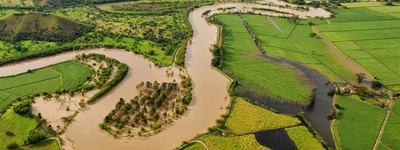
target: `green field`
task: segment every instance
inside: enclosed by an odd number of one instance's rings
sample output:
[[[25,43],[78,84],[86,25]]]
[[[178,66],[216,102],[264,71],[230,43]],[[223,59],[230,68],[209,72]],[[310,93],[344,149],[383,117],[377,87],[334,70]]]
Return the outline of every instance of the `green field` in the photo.
[[[308,23],[311,22],[314,24],[325,24],[325,20],[315,19],[309,19],[301,20],[297,27],[295,23],[289,23],[287,19],[275,17],[268,18],[268,17],[257,15],[242,15],[245,20],[249,23],[251,28],[259,40],[263,49],[267,55],[275,56],[299,62],[322,73],[333,81],[343,81],[343,78],[348,81],[353,81],[354,77],[352,70],[345,65],[330,48],[329,46],[320,39],[311,37],[309,34],[313,32]],[[287,39],[290,33],[295,28],[289,39]],[[273,25],[274,23],[278,26],[277,27]],[[340,78],[337,74],[341,76]]]
[[[35,129],[38,124],[39,124],[37,120],[29,117],[17,115],[13,110],[14,109],[8,109],[5,113],[0,116],[0,145],[0,149],[6,149],[8,144],[15,142],[19,145],[23,145],[27,137],[30,130]],[[11,132],[15,135],[13,136],[6,136],[6,135],[7,130]]]
[[[90,67],[79,62],[75,61],[68,61],[61,63],[57,64],[47,67],[16,75],[5,77],[0,77],[0,110],[2,111],[14,101],[18,97],[30,95],[37,93],[48,92],[52,92],[64,90],[74,90],[80,86],[88,80],[88,78],[92,76],[92,72]]]
[[[273,62],[263,57],[257,49],[257,48],[250,38],[244,38],[249,36],[245,28],[237,15],[217,15],[215,18],[224,24],[224,29],[225,33],[224,44],[223,71],[233,78],[238,80],[239,84],[235,88],[235,92],[244,97],[248,97],[250,92],[250,97],[271,97],[279,101],[284,100],[288,100],[289,102],[306,103],[306,98],[311,92],[311,87],[310,83],[304,80],[304,73],[301,72],[293,67]]]
[[[234,133],[239,135],[248,133],[252,133],[264,130],[269,130],[288,127],[296,125],[300,123],[300,122],[297,118],[275,113],[258,106],[256,106],[248,102],[241,98],[236,98],[231,112],[226,122],[227,128]]]
[[[206,150],[206,149],[202,144],[195,142],[197,143],[193,143],[189,144],[180,150]]]
[[[338,104],[343,114],[339,119],[337,125],[332,127],[337,129],[342,149],[372,149],[373,146],[377,137],[386,113],[386,110],[376,106],[373,106],[367,103],[361,101],[358,96],[352,95],[354,96],[338,96]]]
[[[400,128],[400,116],[396,114],[392,113],[391,113],[389,117],[389,119],[385,127],[385,129],[381,139],[382,144],[383,143],[390,148],[394,150],[396,149],[400,149],[400,145],[399,140],[400,142],[400,136],[399,132]]]
[[[377,6],[375,7],[365,7],[345,9],[334,9],[338,16],[329,20],[333,23],[332,24],[326,25],[317,25],[316,27],[318,31],[338,48],[341,52],[367,70],[372,75],[380,80],[384,85],[395,88],[400,85],[400,68],[398,67],[400,62],[400,43],[398,39],[400,38],[400,15],[392,15],[400,12],[400,7],[398,6],[389,7],[381,6]],[[367,4],[378,4],[376,3],[364,3]]]
[[[52,139],[51,140],[47,140],[30,146],[25,146],[17,148],[16,150],[60,150],[60,147],[57,141],[58,140]]]
[[[385,4],[382,2],[356,2],[352,3],[341,3],[341,5],[351,8],[354,7],[367,7],[378,6],[382,6]]]
[[[316,139],[314,137],[305,126],[299,126],[295,127],[287,128],[285,130],[288,135],[292,141],[293,141],[296,146],[298,150],[323,150],[325,149],[321,143]]]
[[[256,135],[250,134],[247,135],[231,137],[225,137],[209,135],[204,136],[200,138],[207,146],[209,150],[228,150],[226,149],[235,150],[267,150],[269,149],[261,145],[256,141],[255,136]]]
[[[399,116],[400,116],[400,102],[396,101],[395,101],[392,108],[392,112]]]

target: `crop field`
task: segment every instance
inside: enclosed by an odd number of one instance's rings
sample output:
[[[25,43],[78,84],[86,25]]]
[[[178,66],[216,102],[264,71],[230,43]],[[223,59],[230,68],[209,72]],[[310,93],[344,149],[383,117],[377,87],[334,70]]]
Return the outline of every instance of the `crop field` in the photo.
[[[365,7],[378,6],[382,6],[384,5],[383,2],[354,2],[352,3],[341,3],[341,5],[346,6],[350,8],[357,7]]]
[[[390,148],[394,150],[396,149],[400,149],[400,142],[399,144],[400,138],[399,130],[400,128],[400,116],[394,113],[391,113],[389,117],[389,119],[385,127],[385,129],[381,139],[381,142]]]
[[[248,102],[241,98],[236,98],[234,105],[228,119],[227,118],[226,124],[227,128],[234,133],[239,135],[249,133],[253,133],[258,131],[275,129],[288,127],[296,125],[300,123],[300,122],[297,118],[280,114],[275,113],[258,106],[256,106]]]
[[[298,150],[323,150],[325,149],[320,142],[316,139],[314,137],[305,126],[295,126],[297,127],[286,128],[285,130],[288,135],[292,141],[293,141],[296,146]]]
[[[231,137],[227,137],[208,135],[204,136],[200,138],[207,146],[210,150],[225,150],[229,149],[236,150],[267,150],[269,149],[261,145],[256,141],[255,136],[254,134],[249,134],[247,135]]]
[[[60,150],[60,148],[57,141],[58,140],[52,139],[51,140],[47,140],[43,142],[38,143],[30,146],[25,146],[17,148],[16,150]]]
[[[394,103],[392,108],[392,112],[399,116],[400,116],[400,102],[399,101],[395,101],[395,103]]]
[[[329,20],[333,23],[329,25],[320,25],[316,26],[319,32],[336,46],[341,51],[348,57],[360,65],[375,77],[376,77],[385,85],[391,87],[400,85],[400,70],[398,66],[400,62],[400,44],[398,40],[400,37],[400,19],[398,16],[394,16],[388,13],[400,13],[400,7],[396,6],[390,7],[379,6],[379,7],[354,8],[346,9],[334,9],[338,16]]]
[[[342,96],[338,97],[338,104],[343,114],[339,120],[338,125],[332,128],[337,128],[338,134],[340,141],[342,149],[372,149],[380,129],[385,116],[386,110],[382,108],[368,104],[369,103],[362,102],[358,96],[352,95],[354,96]]]
[[[281,99],[288,100],[291,102],[306,103],[306,99],[311,91],[311,86],[304,79],[305,74],[291,67],[275,63],[263,57],[257,49],[257,48],[250,38],[242,38],[249,36],[245,28],[242,24],[239,18],[235,15],[219,15],[215,17],[225,24],[224,54],[223,59],[224,67],[224,71],[233,78],[237,78],[240,84],[235,88],[235,92],[245,97],[250,93],[254,96],[263,97],[271,97],[279,100]]]
[[[0,78],[0,110],[2,111],[18,97],[30,95],[37,93],[48,92],[54,92],[58,90],[71,90],[76,88],[80,86],[85,82],[92,76],[92,72],[90,66],[83,65],[76,61],[68,61],[29,72],[7,77]]]
[[[314,24],[325,24],[324,20],[317,19],[301,20],[298,26],[295,29],[296,23],[289,23],[287,19],[283,18],[259,16],[260,15],[242,15],[245,20],[249,23],[251,28],[261,43],[261,45],[266,54],[272,56],[279,57],[299,62],[322,73],[334,81],[343,81],[343,78],[348,81],[352,81],[354,74],[351,70],[342,63],[340,59],[337,58],[335,53],[328,49],[331,48],[320,39],[311,37],[312,28],[309,27],[308,22],[312,22]],[[289,39],[287,39],[290,33],[295,28]],[[336,75],[339,74],[342,78]]]
[[[14,109],[8,109],[4,114],[0,116],[0,139],[1,143],[0,145],[0,149],[7,149],[6,147],[9,143],[14,142],[15,142],[19,145],[23,145],[30,130],[34,129],[38,124],[38,122],[34,119],[16,114],[13,110]],[[7,130],[11,132],[15,135],[13,136],[6,136],[6,135]]]

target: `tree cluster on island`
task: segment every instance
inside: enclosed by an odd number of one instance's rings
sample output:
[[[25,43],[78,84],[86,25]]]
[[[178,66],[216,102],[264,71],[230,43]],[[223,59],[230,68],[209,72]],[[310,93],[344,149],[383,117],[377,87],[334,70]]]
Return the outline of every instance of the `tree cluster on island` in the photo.
[[[99,124],[100,128],[110,133],[115,137],[124,136],[133,137],[134,135],[143,136],[149,136],[160,132],[163,126],[165,126],[173,122],[173,120],[179,118],[179,116],[184,114],[187,109],[188,105],[192,99],[192,93],[191,95],[192,87],[190,77],[182,76],[182,80],[180,84],[173,82],[168,82],[159,83],[156,81],[152,83],[148,81],[146,82],[142,82],[135,87],[138,89],[138,96],[136,96],[129,101],[122,98],[117,103],[112,111],[104,118],[103,123]]]

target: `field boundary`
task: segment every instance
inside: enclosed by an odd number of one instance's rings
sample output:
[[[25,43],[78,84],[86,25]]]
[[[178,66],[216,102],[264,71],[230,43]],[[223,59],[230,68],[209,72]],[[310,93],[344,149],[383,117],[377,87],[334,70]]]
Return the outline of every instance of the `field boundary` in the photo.
[[[342,150],[341,144],[340,142],[340,138],[337,130],[337,126],[339,122],[339,120],[338,119],[334,119],[331,124],[331,131],[333,135],[334,145],[335,143],[335,148],[338,150]],[[333,107],[336,112],[338,111],[336,107],[335,108],[335,104],[337,104],[337,95],[334,95],[332,103]]]
[[[357,66],[366,73],[369,77],[373,79],[374,76],[363,67],[350,58],[341,51],[340,49],[324,36],[321,34],[320,33],[315,27],[316,26],[312,26],[313,29],[315,33],[316,33],[323,39],[331,45],[335,50],[336,51],[348,60],[350,61]]]

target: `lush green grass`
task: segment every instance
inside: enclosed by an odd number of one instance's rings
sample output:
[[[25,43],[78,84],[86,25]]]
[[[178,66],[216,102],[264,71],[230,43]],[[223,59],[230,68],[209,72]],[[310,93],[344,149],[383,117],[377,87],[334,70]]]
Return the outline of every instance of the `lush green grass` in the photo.
[[[207,146],[209,150],[244,150],[265,150],[269,149],[261,145],[256,141],[255,136],[256,135],[250,134],[247,135],[231,137],[225,137],[209,135],[204,136],[200,138]]]
[[[243,18],[248,22],[260,41],[264,51],[269,55],[288,59],[299,62],[320,72],[329,78],[334,81],[344,81],[331,70],[333,70],[348,81],[352,81],[354,77],[353,72],[344,65],[341,60],[335,57],[336,54],[333,51],[329,50],[329,46],[320,39],[311,37],[310,34],[313,30],[309,27],[308,22],[312,22],[314,24],[323,24],[324,21],[318,19],[302,20],[296,28],[288,40],[287,37],[295,26],[295,23],[289,23],[286,19],[274,17],[270,19],[265,18],[265,16],[253,15],[243,15]],[[272,20],[281,30],[281,32],[273,25]],[[316,64],[324,64],[329,67],[321,67]]]
[[[373,106],[364,102],[362,102],[358,96],[352,95],[354,96],[338,96],[338,104],[343,114],[340,119],[336,127],[338,132],[342,149],[372,149],[380,129],[385,116],[386,110],[376,106]]]
[[[286,128],[285,130],[288,135],[292,141],[293,141],[296,146],[298,150],[323,150],[325,149],[320,142],[316,139],[314,137],[308,130],[308,128],[304,126],[295,126],[297,127]]]
[[[400,133],[399,135],[400,127],[400,116],[393,113],[391,115],[390,113],[389,119],[385,127],[385,129],[381,139],[382,144],[383,143],[390,148],[394,150],[396,149],[400,149]]]
[[[202,144],[195,142],[197,143],[192,143],[183,148],[182,150],[206,150],[206,149]]]
[[[296,125],[300,123],[300,122],[297,118],[275,113],[258,106],[256,106],[248,102],[241,98],[236,98],[231,112],[226,122],[226,125],[229,130],[236,134],[240,134],[253,133],[258,131],[275,129],[288,127]]]
[[[294,68],[293,67],[275,63],[263,57],[257,49],[255,45],[251,40],[245,28],[237,15],[219,15],[215,17],[217,19],[225,24],[224,54],[223,59],[224,71],[233,78],[238,79],[239,85],[235,87],[235,92],[242,96],[248,96],[249,93],[254,96],[263,97],[270,97],[278,99],[279,102],[281,99],[288,100],[292,102],[306,103],[306,97],[310,94],[311,88],[306,81],[303,80],[304,74]]]
[[[328,25],[318,25],[316,27],[321,34],[333,43],[338,49],[365,69],[375,77],[379,78],[382,83],[387,86],[400,84],[400,70],[398,66],[400,62],[400,44],[398,40],[400,37],[399,31],[400,25],[400,19],[392,16],[388,13],[399,13],[400,7],[396,6],[390,7],[380,6],[378,7],[359,8],[341,9],[333,9],[339,16],[331,19],[332,24]]]
[[[17,148],[16,150],[60,150],[60,147],[57,141],[58,140],[53,139],[51,140],[47,140],[43,142],[38,143],[30,146],[26,146]]]
[[[2,111],[18,97],[30,95],[37,93],[48,92],[54,92],[58,90],[72,90],[77,88],[87,81],[89,77],[91,77],[93,72],[92,72],[90,67],[74,60],[64,62],[47,67],[16,75],[5,77],[0,77],[0,110]]]
[[[9,108],[4,114],[0,116],[0,145],[0,149],[6,149],[8,144],[15,142],[19,145],[23,145],[27,137],[30,130],[35,129],[38,124],[36,120],[29,117],[23,116],[21,116],[15,113],[12,108]],[[7,130],[11,132],[15,135],[13,136],[6,136],[6,135]]]

